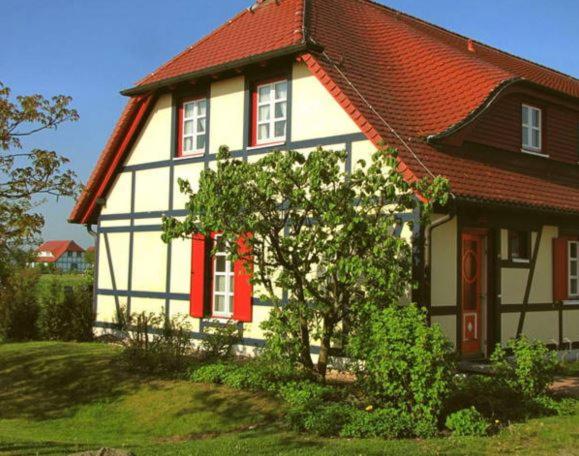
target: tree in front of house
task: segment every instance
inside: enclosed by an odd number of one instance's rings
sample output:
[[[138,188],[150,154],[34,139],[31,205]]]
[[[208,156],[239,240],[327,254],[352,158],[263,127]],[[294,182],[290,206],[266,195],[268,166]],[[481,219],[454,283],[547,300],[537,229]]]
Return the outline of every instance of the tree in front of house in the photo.
[[[274,307],[269,320],[265,324],[269,345],[307,368],[325,377],[331,344],[374,303],[387,307],[395,303],[411,288],[412,250],[409,241],[397,235],[395,228],[401,223],[400,215],[419,208],[423,217],[427,218],[433,203],[445,203],[447,184],[443,179],[408,183],[397,169],[397,159],[395,150],[378,150],[367,163],[360,161],[351,173],[345,172],[346,152],[319,149],[307,154],[294,151],[274,151],[254,163],[231,158],[225,147],[220,152],[217,169],[204,171],[200,177],[199,190],[195,192],[187,181],[180,180],[181,191],[188,196],[187,217],[182,221],[172,218],[164,219],[164,240],[201,234],[207,236],[218,232],[233,260],[241,260],[253,271],[252,283]],[[315,366],[310,353],[313,340],[320,345],[318,361]],[[287,290],[287,298],[282,300],[279,290]]]

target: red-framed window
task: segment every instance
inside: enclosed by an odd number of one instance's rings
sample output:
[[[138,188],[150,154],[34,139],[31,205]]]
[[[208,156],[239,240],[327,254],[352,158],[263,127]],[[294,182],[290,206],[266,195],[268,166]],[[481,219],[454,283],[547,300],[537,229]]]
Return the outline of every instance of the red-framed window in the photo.
[[[579,237],[573,236],[569,237],[562,237],[553,239],[553,297],[554,301],[576,300],[579,299]]]
[[[252,92],[251,115],[251,145],[255,146],[271,144],[282,143],[286,141],[288,121],[288,81],[284,78],[275,78],[257,82],[254,84]]]
[[[177,157],[188,156],[199,156],[205,153],[207,142],[207,124],[208,120],[207,111],[207,106],[208,102],[206,97],[188,97],[180,100],[178,110],[178,121],[177,136],[178,140],[177,147]]]
[[[220,237],[217,233],[207,237],[200,235],[195,235],[192,240],[191,273],[190,306],[190,315],[199,318],[210,317],[231,319],[243,322],[252,322],[252,312],[253,288],[251,283],[252,267],[248,241],[249,235],[241,236],[238,241],[238,247],[241,257],[237,261],[233,262],[227,257],[224,246],[220,246]],[[212,255],[213,247],[217,242],[217,248]]]

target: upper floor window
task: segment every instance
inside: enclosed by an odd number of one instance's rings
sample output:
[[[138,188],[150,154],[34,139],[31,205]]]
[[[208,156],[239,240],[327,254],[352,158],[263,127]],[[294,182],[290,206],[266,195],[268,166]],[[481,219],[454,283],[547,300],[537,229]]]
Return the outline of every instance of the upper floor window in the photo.
[[[570,241],[568,244],[568,257],[569,265],[568,263],[569,273],[569,297],[579,297],[579,241]]]
[[[522,107],[522,145],[523,149],[535,152],[541,152],[542,144],[542,113],[541,109],[531,106],[523,104]]]
[[[181,104],[179,110],[179,123],[177,156],[193,155],[201,155],[205,153],[206,145],[207,105],[207,100],[203,98],[184,100]]]
[[[257,85],[253,96],[252,111],[253,126],[252,130],[253,134],[252,141],[253,145],[263,145],[273,143],[282,142],[286,140],[287,125],[287,87],[288,85],[287,80],[278,80]]]

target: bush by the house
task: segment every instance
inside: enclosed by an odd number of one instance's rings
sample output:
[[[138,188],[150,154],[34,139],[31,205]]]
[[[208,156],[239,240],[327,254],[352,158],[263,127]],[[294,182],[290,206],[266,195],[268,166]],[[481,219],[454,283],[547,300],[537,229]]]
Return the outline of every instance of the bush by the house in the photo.
[[[143,312],[127,314],[122,308],[118,318],[119,329],[125,334],[123,356],[130,370],[151,373],[169,373],[183,371],[187,364],[187,356],[191,351],[190,327],[184,318],[176,317],[171,319],[163,315]]]
[[[556,353],[549,351],[543,342],[529,339],[523,336],[517,339],[511,339],[507,344],[506,350],[500,346],[496,348],[491,357],[492,364],[496,372],[496,378],[516,394],[528,399],[544,395],[553,380],[559,364]]]
[[[351,357],[360,361],[356,365],[358,380],[363,390],[371,402],[381,408],[395,409],[412,417],[415,423],[414,431],[417,436],[429,436],[437,432],[438,421],[446,398],[449,394],[454,370],[452,348],[438,325],[427,325],[425,312],[413,305],[407,306],[394,306],[384,309],[377,309],[370,313],[365,324],[358,325],[348,340],[348,351]]]
[[[233,348],[234,345],[240,342],[241,338],[239,332],[239,327],[233,322],[229,321],[223,324],[219,324],[206,328],[203,335],[203,339],[200,345],[200,350],[202,355],[210,360],[221,359],[227,359],[231,357]]]
[[[449,415],[446,419],[445,424],[448,429],[452,431],[453,435],[460,436],[482,436],[487,435],[490,425],[485,419],[474,407],[463,409]]]
[[[26,340],[35,339],[37,336],[36,322],[38,314],[38,309],[36,291],[36,286],[39,276],[38,272],[33,269],[27,268],[16,268],[5,272],[4,279],[0,285],[0,340]]]

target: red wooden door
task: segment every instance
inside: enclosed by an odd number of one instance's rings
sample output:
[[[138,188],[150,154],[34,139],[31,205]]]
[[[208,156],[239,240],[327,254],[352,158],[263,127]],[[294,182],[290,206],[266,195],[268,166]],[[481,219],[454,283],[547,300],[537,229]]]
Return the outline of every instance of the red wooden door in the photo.
[[[461,306],[462,332],[461,348],[463,354],[473,354],[482,352],[481,338],[482,334],[481,307],[483,268],[483,245],[484,235],[476,233],[462,233],[461,270],[462,292]]]

